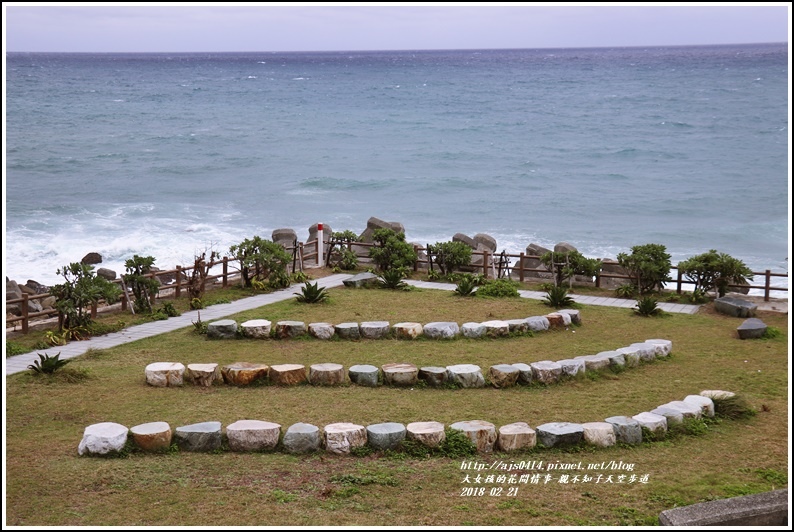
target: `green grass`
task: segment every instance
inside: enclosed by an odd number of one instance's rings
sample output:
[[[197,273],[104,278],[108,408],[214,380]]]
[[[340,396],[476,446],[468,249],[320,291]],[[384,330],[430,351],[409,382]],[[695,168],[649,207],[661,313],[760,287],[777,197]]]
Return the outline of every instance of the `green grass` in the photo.
[[[109,349],[95,350],[73,360],[68,369],[85,372],[91,378],[69,379],[38,378],[26,372],[6,377],[6,523],[11,526],[204,526],[211,522],[237,525],[362,526],[615,526],[649,524],[663,510],[676,506],[781,487],[788,469],[788,316],[769,313],[760,317],[782,335],[765,341],[741,341],[734,334],[741,320],[717,314],[707,308],[695,315],[670,315],[662,320],[636,319],[630,309],[583,306],[581,327],[517,337],[442,341],[369,340],[326,342],[314,339],[209,341],[193,332],[193,327]],[[448,424],[480,418],[498,426],[523,420],[533,427],[552,421],[589,422],[616,415],[632,415],[709,388],[737,392],[757,413],[754,417],[701,424],[675,437],[631,447],[553,449],[460,458],[377,452],[341,457],[321,452],[306,456],[271,453],[127,453],[124,458],[102,459],[77,457],[77,446],[86,425],[110,420],[129,426],[164,420],[175,427],[201,421],[218,420],[225,426],[240,419],[261,419],[282,424],[282,431],[297,421],[315,424],[436,421]],[[485,371],[492,364],[562,359],[613,349],[651,338],[666,338],[674,342],[671,358],[617,373],[606,372],[593,379],[574,379],[555,386],[469,389],[279,386],[154,388],[145,385],[144,366],[155,361],[203,362],[338,363],[345,365],[409,362],[419,366],[476,363]],[[350,321],[486,321],[548,314],[549,308],[541,302],[522,299],[458,298],[450,292],[331,289],[328,304],[316,306],[287,301],[233,316],[238,322],[253,319],[341,322]],[[496,459],[515,463],[528,460],[585,464],[617,461],[634,464],[634,474],[648,476],[647,481],[628,484],[520,484],[516,496],[461,496],[463,459],[490,463]]]

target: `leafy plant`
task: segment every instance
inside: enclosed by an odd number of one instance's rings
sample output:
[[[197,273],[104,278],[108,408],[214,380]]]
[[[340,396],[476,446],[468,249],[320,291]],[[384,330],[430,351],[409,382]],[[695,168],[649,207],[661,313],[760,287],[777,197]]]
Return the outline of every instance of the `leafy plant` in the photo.
[[[635,298],[637,293],[637,287],[632,284],[623,284],[615,289],[616,295],[621,298]]]
[[[308,275],[301,271],[297,271],[292,273],[291,277],[291,281],[297,283],[304,283],[311,279]]]
[[[341,270],[354,270],[358,265],[358,257],[356,253],[350,249],[349,244],[357,241],[358,237],[355,233],[349,230],[339,232],[334,232],[329,242],[328,259],[329,257],[329,266],[337,267]],[[330,261],[331,256],[336,257],[336,262],[332,264]]]
[[[412,245],[405,241],[405,235],[402,231],[398,233],[391,229],[383,228],[374,231],[373,235],[373,239],[377,245],[370,248],[369,255],[380,271],[392,270],[401,268],[407,270],[411,268],[417,259],[417,255],[416,251]]]
[[[187,287],[189,295],[192,300],[203,298],[206,287],[206,283],[211,268],[215,260],[219,258],[219,253],[213,250],[206,250],[200,255],[196,254],[194,258],[194,265],[188,278]],[[209,251],[209,258],[206,257]]]
[[[52,374],[70,362],[70,360],[60,360],[60,351],[58,354],[52,357],[47,354],[43,355],[39,353],[39,360],[28,366],[35,374]]]
[[[201,298],[195,297],[191,299],[190,304],[190,309],[193,310],[197,310],[205,308],[205,306]]]
[[[661,313],[663,311],[658,306],[656,298],[649,296],[638,299],[634,311],[638,314],[642,316],[648,317],[655,316]]]
[[[563,286],[559,285],[550,288],[547,292],[547,294],[544,298],[544,303],[557,309],[566,307],[570,307],[575,304],[573,298],[568,295],[568,289]]]
[[[460,296],[466,297],[475,295],[477,288],[479,284],[477,280],[473,275],[466,275],[461,277],[454,291],[454,293]]]
[[[307,281],[301,289],[301,293],[295,293],[298,302],[307,303],[319,303],[327,301],[329,297],[325,287],[318,287],[318,283],[311,284]]]
[[[666,246],[659,244],[646,244],[632,247],[631,254],[619,253],[617,257],[619,265],[627,271],[631,278],[635,280],[639,294],[644,295],[653,291],[661,292],[666,282],[672,281],[669,274],[672,266],[670,260],[671,256],[666,251]]]
[[[380,287],[383,288],[395,290],[403,290],[408,289],[408,285],[403,280],[405,277],[405,271],[401,268],[394,268],[383,272],[379,277],[378,282]]]
[[[490,279],[485,281],[478,289],[476,293],[477,296],[486,297],[497,297],[501,298],[506,297],[520,297],[517,288],[520,283],[504,278],[502,279]]]
[[[251,287],[253,279],[261,280],[268,279],[270,285],[274,287],[284,287],[289,286],[289,276],[287,272],[287,266],[291,258],[284,248],[279,244],[262,238],[255,235],[252,239],[246,239],[240,243],[230,247],[230,252],[240,263],[241,276],[245,287]],[[286,277],[286,284],[283,283]]]
[[[208,330],[208,323],[201,320],[200,315],[200,311],[197,316],[197,320],[192,322],[194,329],[194,333],[202,335],[206,335]]]
[[[31,350],[16,342],[10,340],[6,340],[6,357],[13,356],[29,352]]]
[[[152,268],[156,258],[150,256],[142,257],[134,254],[133,258],[125,261],[125,266],[127,273],[121,277],[133,293],[135,298],[133,306],[135,311],[141,313],[148,313],[152,312],[151,299],[152,294],[156,294],[160,284],[158,280],[152,275]]]
[[[713,289],[721,297],[725,296],[729,284],[748,284],[748,281],[753,279],[753,272],[741,261],[727,254],[713,250],[708,252],[698,255],[679,263],[678,269],[687,280],[695,284],[694,290],[705,293]]]
[[[431,262],[431,265],[435,264],[443,275],[449,274],[458,269],[471,263],[472,250],[469,246],[462,242],[448,241],[450,242],[437,242],[436,244],[427,246],[428,252],[428,258]]]
[[[268,286],[274,289],[286,288],[290,286],[291,282],[291,278],[285,267],[284,269],[278,269],[271,271],[268,280]]]
[[[110,303],[114,302],[121,294],[119,287],[102,277],[95,275],[93,266],[80,263],[72,263],[56,271],[56,275],[64,276],[65,282],[51,287],[50,292],[56,299],[55,307],[64,318],[59,325],[61,329],[88,326],[92,321],[90,307],[103,299]]]
[[[555,285],[560,286],[566,281],[571,281],[574,276],[578,275],[590,277],[597,275],[601,268],[601,261],[598,259],[590,259],[585,257],[578,251],[573,250],[564,252],[547,252],[540,256],[539,261],[551,272],[554,277]]]

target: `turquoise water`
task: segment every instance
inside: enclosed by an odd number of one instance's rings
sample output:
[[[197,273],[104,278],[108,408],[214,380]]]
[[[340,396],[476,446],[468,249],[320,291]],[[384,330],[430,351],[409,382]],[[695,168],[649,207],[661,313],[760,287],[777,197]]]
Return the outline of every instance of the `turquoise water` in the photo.
[[[269,238],[274,228],[293,227],[304,241],[313,222],[324,222],[336,230],[363,231],[370,216],[403,223],[409,240],[424,243],[450,240],[455,233],[494,235],[500,250],[517,253],[533,242],[548,247],[565,240],[590,257],[613,257],[637,244],[664,243],[675,262],[714,248],[740,258],[755,270],[788,271],[789,212],[787,44],[657,48],[321,53],[166,54],[7,54],[6,276],[21,281],[58,282],[54,270],[95,250],[104,256],[103,265],[123,272],[123,262],[134,254],[155,256],[159,268],[191,263],[193,254],[211,246],[221,251],[255,234]]]

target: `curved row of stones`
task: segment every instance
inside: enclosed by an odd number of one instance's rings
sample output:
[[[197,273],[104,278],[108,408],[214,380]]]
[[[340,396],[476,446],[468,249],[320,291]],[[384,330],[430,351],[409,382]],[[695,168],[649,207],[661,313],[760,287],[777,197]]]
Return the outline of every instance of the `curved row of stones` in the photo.
[[[632,417],[614,416],[599,422],[578,423],[558,422],[542,424],[534,429],[524,422],[517,422],[496,428],[492,423],[480,420],[463,421],[452,424],[448,427],[465,433],[476,446],[478,452],[487,453],[496,450],[507,452],[530,449],[539,442],[546,447],[585,443],[601,447],[614,446],[617,442],[636,444],[642,441],[643,427],[657,435],[666,432],[670,424],[681,423],[688,417],[714,416],[713,398],[731,397],[733,392],[706,390],[697,395],[689,395],[681,401],[673,401]],[[406,437],[432,448],[439,446],[446,438],[445,425],[435,421],[414,422],[407,425],[391,422],[363,426],[345,422],[326,425],[323,429],[308,423],[294,423],[281,436],[281,424],[259,420],[239,420],[227,426],[225,432],[228,448],[236,452],[273,451],[279,447],[289,453],[309,453],[324,449],[335,454],[349,454],[352,449],[367,445],[376,450],[396,449]],[[79,455],[105,455],[124,450],[129,436],[138,448],[150,452],[167,451],[175,442],[181,451],[205,452],[221,450],[223,443],[221,422],[209,421],[175,428],[173,432],[167,422],[151,422],[128,428],[118,423],[106,422],[88,426],[78,447]]]
[[[580,310],[564,309],[547,315],[508,320],[493,320],[480,323],[473,322],[465,323],[459,326],[457,322],[433,322],[424,324],[413,322],[403,322],[392,325],[386,321],[348,322],[335,325],[330,323],[321,322],[308,324],[300,321],[277,321],[274,327],[271,321],[264,319],[249,320],[239,325],[235,320],[229,319],[220,320],[209,323],[207,329],[207,337],[217,339],[229,339],[237,337],[239,330],[244,337],[258,339],[274,338],[279,339],[288,339],[308,334],[318,339],[329,340],[335,336],[342,339],[356,340],[361,339],[380,339],[390,337],[401,339],[415,339],[421,336],[433,339],[448,339],[457,337],[476,338],[507,336],[512,333],[537,332],[559,327],[567,327],[572,324],[581,325]]]
[[[293,385],[305,383],[330,386],[345,384],[344,366],[336,363],[323,363],[311,365],[307,374],[306,366],[301,364],[283,364],[270,366],[259,363],[238,362],[220,367],[215,363],[183,365],[175,362],[160,362],[150,364],[144,369],[147,383],[154,386],[181,386],[186,381],[205,387],[222,382],[232,385],[244,386],[256,381],[268,380],[274,385]],[[672,341],[663,339],[653,339],[614,350],[557,361],[542,361],[530,363],[497,364],[488,368],[488,380],[495,388],[504,388],[519,384],[553,384],[564,378],[576,376],[590,370],[597,371],[612,367],[635,367],[642,363],[669,356],[672,351]],[[348,378],[352,384],[374,387],[380,384],[398,386],[413,386],[421,380],[430,386],[440,386],[449,383],[465,388],[483,387],[487,383],[480,367],[474,364],[461,364],[442,367],[431,366],[419,367],[409,363],[388,363],[379,367],[364,364],[351,366],[348,370]]]

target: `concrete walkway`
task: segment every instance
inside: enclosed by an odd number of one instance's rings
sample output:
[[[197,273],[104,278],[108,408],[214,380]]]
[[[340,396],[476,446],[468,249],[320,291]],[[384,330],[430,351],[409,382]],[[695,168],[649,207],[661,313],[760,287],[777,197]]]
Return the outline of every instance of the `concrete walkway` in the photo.
[[[5,376],[25,371],[29,365],[38,359],[38,353],[54,356],[60,353],[60,359],[70,359],[83,354],[90,349],[105,349],[157,335],[192,326],[199,317],[205,322],[213,321],[238,313],[293,298],[300,285],[294,285],[289,288],[275,292],[241,299],[230,303],[214,305],[199,311],[185,312],[180,316],[133,326],[118,332],[92,338],[88,340],[71,342],[66,345],[5,358]],[[575,302],[587,305],[595,305],[631,308],[635,307],[636,301],[622,299],[571,295]],[[352,275],[346,274],[337,274],[315,280],[319,287],[331,288],[340,286]],[[660,303],[658,307],[668,312],[694,314],[700,306],[665,303]],[[456,284],[406,280],[407,284],[420,288],[437,289],[454,291]],[[520,297],[541,300],[546,296],[546,292],[539,292],[519,290]]]

